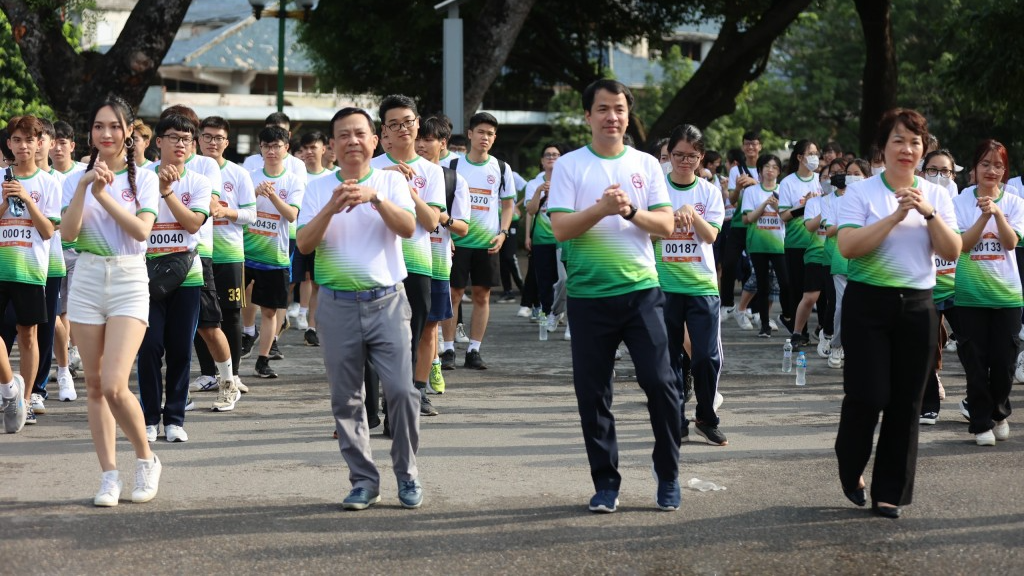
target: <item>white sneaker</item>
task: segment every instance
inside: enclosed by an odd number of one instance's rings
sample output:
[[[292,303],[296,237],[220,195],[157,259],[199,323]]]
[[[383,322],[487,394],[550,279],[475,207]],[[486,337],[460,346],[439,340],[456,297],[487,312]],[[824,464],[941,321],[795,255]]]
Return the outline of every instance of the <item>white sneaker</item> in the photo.
[[[461,299],[463,303],[471,303],[472,299],[468,294],[464,293]]]
[[[777,324],[774,319],[770,319],[769,322],[769,327],[774,331],[778,331],[779,329],[778,325]]]
[[[456,329],[455,341],[459,343],[469,343],[470,340],[465,331],[464,325],[460,323],[461,324],[457,324]]]
[[[1014,382],[1024,382],[1024,352],[1021,352],[1017,357],[1016,362],[1016,366],[1014,374]]]
[[[186,399],[186,404],[184,410],[185,411],[193,411],[195,407],[195,403],[190,394],[189,394]]]
[[[289,305],[287,309],[286,316],[290,318],[296,318],[299,314],[300,305],[298,302],[294,302]]]
[[[753,330],[753,324],[752,324],[749,311],[745,310],[737,310],[734,315],[736,319],[738,325],[741,330]]]
[[[955,339],[949,338],[945,346],[945,350],[949,352],[956,352],[957,348],[957,342]]]
[[[218,385],[216,376],[201,375],[191,382],[190,391],[203,392],[215,391]]]
[[[831,348],[830,353],[828,359],[828,367],[834,369],[841,369],[843,366],[843,360],[842,358],[843,350],[841,346],[837,347]]]
[[[165,437],[168,442],[188,442],[188,436],[183,427],[176,425],[165,425]]]
[[[46,410],[43,399],[42,395],[36,393],[32,393],[30,397],[30,406],[35,414],[45,414]]]
[[[69,366],[70,370],[78,371],[82,371],[82,362],[80,354],[77,346],[71,346],[69,349]]]
[[[1009,437],[1009,427],[1008,423],[1006,419],[995,422],[995,425],[992,431],[994,436],[996,440],[1001,441],[1006,441]]]
[[[622,359],[622,353],[620,349],[616,348],[614,355],[614,360],[618,361]]]
[[[995,446],[996,442],[996,438],[992,430],[990,430],[976,435],[976,444],[979,446]]]
[[[77,399],[77,393],[75,389],[73,379],[69,371],[62,371],[58,370],[57,381],[59,388],[59,397],[60,401],[65,402],[73,401]]]
[[[11,398],[2,398],[2,404],[3,420],[5,432],[9,434],[17,433],[26,425],[29,408],[24,401],[24,382],[22,377],[18,374],[14,374],[15,397]]]
[[[522,318],[529,318],[531,311],[529,307],[521,306],[517,312],[515,316]]]
[[[244,394],[249,392],[249,388],[245,385],[241,381],[239,376],[235,375],[237,376],[232,376],[236,387],[240,392]]]
[[[146,425],[146,433],[147,441],[151,443],[156,441],[157,437],[158,437],[159,427],[158,425]]]
[[[132,502],[137,503],[142,503],[150,501],[157,495],[162,468],[162,465],[158,457],[154,453],[152,464],[142,460],[136,460],[136,476],[135,487],[132,494]]]
[[[567,341],[571,341],[571,337],[569,325],[567,323],[565,331],[563,335],[563,340]]]
[[[120,495],[123,485],[116,470],[109,472],[105,472],[101,474],[101,486],[94,498],[94,505],[98,507],[112,507],[118,504]]]
[[[547,317],[546,326],[547,332],[552,332],[556,330],[558,325],[559,315],[555,314],[552,314]]]
[[[823,335],[819,340],[817,346],[817,353],[819,357],[824,358],[829,358],[831,351],[831,342],[832,338],[828,336]]]
[[[236,403],[241,398],[241,393],[236,386],[233,378],[223,379],[219,385],[219,391],[218,398],[213,404],[212,411],[219,412],[225,412],[234,410]]]
[[[720,308],[720,323],[726,322],[730,317],[734,315],[735,310],[735,306],[726,308],[724,307]]]
[[[300,313],[297,317],[294,324],[296,329],[303,332],[309,328],[308,319],[307,314]]]
[[[723,395],[716,391],[715,396],[713,402],[713,411],[717,412],[720,407],[724,401]]]

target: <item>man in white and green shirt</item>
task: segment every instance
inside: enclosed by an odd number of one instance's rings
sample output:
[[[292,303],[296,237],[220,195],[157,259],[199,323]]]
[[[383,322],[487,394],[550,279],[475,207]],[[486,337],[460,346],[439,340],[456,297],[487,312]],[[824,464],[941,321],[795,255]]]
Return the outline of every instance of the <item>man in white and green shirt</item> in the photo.
[[[655,440],[653,468],[658,481],[657,507],[673,511],[679,507],[678,459],[681,436],[680,396],[669,359],[668,340],[663,316],[664,296],[659,286],[651,235],[670,237],[674,228],[672,209],[661,167],[654,157],[623,145],[633,99],[629,89],[617,81],[605,79],[592,83],[583,93],[584,116],[592,131],[592,143],[560,158],[553,170],[548,208],[556,240],[572,243],[567,265],[568,317],[573,336],[571,340],[574,384],[595,494],[588,505],[591,512],[615,512],[621,483],[614,418],[611,411],[614,352],[624,340],[631,351],[639,385],[645,391]]]

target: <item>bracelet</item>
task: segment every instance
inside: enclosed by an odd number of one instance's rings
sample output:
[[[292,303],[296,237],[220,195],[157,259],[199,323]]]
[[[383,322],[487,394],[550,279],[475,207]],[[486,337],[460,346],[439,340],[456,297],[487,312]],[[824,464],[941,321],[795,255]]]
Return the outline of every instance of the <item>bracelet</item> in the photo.
[[[924,217],[924,220],[928,221],[934,219],[937,213],[937,209],[932,208],[934,209],[933,210],[929,215]]]
[[[165,199],[169,196],[173,195],[173,191],[172,191],[165,194],[161,194],[161,198]]]

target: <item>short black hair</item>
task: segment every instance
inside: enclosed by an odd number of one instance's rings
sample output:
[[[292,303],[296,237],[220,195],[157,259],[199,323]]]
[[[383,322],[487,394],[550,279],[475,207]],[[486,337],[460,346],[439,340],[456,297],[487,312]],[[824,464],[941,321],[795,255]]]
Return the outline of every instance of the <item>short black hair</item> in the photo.
[[[54,125],[55,139],[61,139],[74,140],[74,128],[69,123],[59,119]]]
[[[230,133],[230,123],[222,117],[218,116],[209,116],[202,120],[200,126],[200,130],[205,128],[222,129],[226,132]]]
[[[448,141],[451,137],[451,129],[447,120],[437,117],[431,117],[422,121],[418,134],[419,138],[431,138]]]
[[[286,130],[290,129],[290,119],[284,112],[274,112],[267,116],[265,120],[265,126],[272,126],[287,127]]]
[[[747,141],[755,141],[761,142],[761,136],[759,131],[753,130],[744,132],[742,136],[742,140]]]
[[[329,142],[328,138],[322,131],[311,131],[311,132],[304,133],[299,141],[299,146],[302,147],[315,144],[316,142],[320,142],[326,146]]]
[[[695,150],[703,156],[706,148],[703,134],[697,127],[690,124],[684,124],[675,128],[672,132],[669,138],[669,151],[671,152],[680,141],[685,141],[692,145]]]
[[[587,86],[582,95],[583,110],[590,113],[597,90],[604,90],[616,94],[621,94],[625,95],[628,110],[633,108],[634,98],[629,88],[619,81],[611,79],[599,79]]]
[[[336,122],[352,115],[357,114],[362,116],[366,119],[371,130],[374,130],[374,121],[368,112],[364,109],[353,107],[347,107],[337,111],[330,122],[332,138],[334,133],[334,129]]]
[[[14,162],[15,158],[12,150],[8,146],[7,142],[11,135],[5,127],[4,129],[0,129],[0,154],[9,164]]]
[[[497,119],[492,114],[485,112],[478,112],[471,117],[469,121],[469,130],[472,130],[480,124],[488,124],[492,126],[497,130],[499,126]]]
[[[468,147],[468,141],[467,137],[461,134],[454,134],[448,141],[448,147],[457,146]]]
[[[278,142],[289,143],[289,138],[288,131],[279,126],[273,125],[264,127],[258,134],[258,139],[260,143],[269,143]]]
[[[381,102],[378,112],[378,116],[381,123],[384,123],[386,113],[392,109],[405,108],[411,110],[414,116],[419,116],[415,101],[410,97],[400,94],[393,94],[385,97]]]
[[[56,134],[55,129],[53,123],[49,119],[43,118],[39,118],[42,128],[43,134],[49,136],[51,140],[56,139]]]
[[[783,163],[780,158],[776,155],[772,154],[763,154],[758,158],[756,166],[758,173],[760,174],[764,166],[769,162],[774,161],[778,166],[781,172],[783,167]]]
[[[826,152],[834,152],[838,156],[843,156],[843,151],[841,145],[837,142],[833,141],[829,141],[821,150],[822,154]]]
[[[174,130],[182,132],[187,132],[195,137],[197,129],[195,124],[186,116],[179,114],[169,114],[160,119],[156,126],[155,131],[156,137],[161,137],[169,130]]]

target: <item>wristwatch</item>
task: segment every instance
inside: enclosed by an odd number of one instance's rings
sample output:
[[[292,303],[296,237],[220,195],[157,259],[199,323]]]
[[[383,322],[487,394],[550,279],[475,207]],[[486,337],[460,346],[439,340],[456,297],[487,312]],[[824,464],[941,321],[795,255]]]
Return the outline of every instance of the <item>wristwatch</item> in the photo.
[[[934,209],[933,210],[929,215],[924,217],[925,221],[932,220],[936,215],[937,211],[938,210]]]
[[[510,236],[510,231],[507,229],[503,229],[498,231],[500,232],[498,233],[504,234],[506,237]]]
[[[638,211],[638,207],[635,205],[631,204],[630,209],[630,213],[627,215],[623,216],[624,219],[628,221],[634,218]]]

